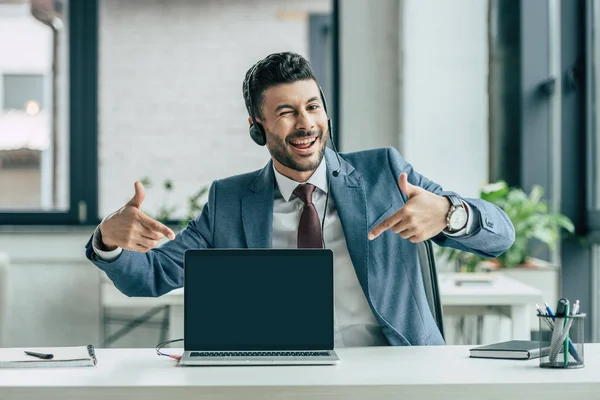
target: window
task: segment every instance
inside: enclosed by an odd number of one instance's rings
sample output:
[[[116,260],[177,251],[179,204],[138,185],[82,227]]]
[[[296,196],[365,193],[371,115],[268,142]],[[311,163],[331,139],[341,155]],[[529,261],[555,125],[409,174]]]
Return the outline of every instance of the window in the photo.
[[[591,90],[588,117],[590,121],[590,127],[587,140],[588,154],[587,161],[588,183],[589,187],[587,200],[589,215],[589,227],[591,231],[597,235],[600,234],[600,122],[600,1],[592,0],[591,8],[590,44],[588,48],[590,54],[588,55],[590,68],[588,72],[591,85]]]
[[[3,98],[3,109],[7,111],[12,109],[17,110],[24,110],[30,115],[35,115],[43,108],[45,108],[44,83],[44,75],[38,74],[4,74],[2,78]]]
[[[97,222],[96,145],[96,70],[97,4],[95,0],[82,2],[30,0],[26,2],[0,2],[0,225],[29,224],[73,224]]]
[[[64,28],[34,14],[26,5],[0,4],[3,10],[0,14],[0,42],[1,105],[0,110],[0,188],[0,210],[66,210],[66,191],[59,189],[64,186],[65,176],[60,175],[69,144],[60,139],[66,137],[64,119],[59,113],[63,110],[60,104],[52,104],[52,98],[60,102],[59,96],[54,97],[53,92],[59,89],[53,86],[55,73],[60,78],[64,66],[59,53],[52,50],[55,40],[65,42]]]
[[[335,74],[329,74],[326,69],[336,69],[336,27],[329,31],[337,0],[252,0],[248,2],[169,2],[150,0],[144,2],[44,0],[0,1],[0,225],[41,224],[94,224],[127,201],[132,194],[134,180],[148,178],[152,184],[147,190],[144,208],[153,217],[162,210],[170,210],[168,219],[188,218],[189,198],[216,179],[263,167],[270,157],[267,150],[253,144],[248,134],[247,114],[241,92],[242,81],[246,71],[254,62],[272,52],[290,50],[314,59],[319,79],[328,97],[330,113],[337,115]],[[14,120],[17,115],[23,134],[15,135]],[[171,191],[163,188],[166,181],[173,182]],[[322,36],[312,34],[313,29],[321,29]]]

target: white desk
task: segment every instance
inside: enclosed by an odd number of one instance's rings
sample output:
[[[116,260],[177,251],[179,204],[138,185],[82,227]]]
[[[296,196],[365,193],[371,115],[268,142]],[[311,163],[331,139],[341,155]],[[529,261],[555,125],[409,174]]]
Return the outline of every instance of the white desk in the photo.
[[[556,400],[573,399],[598,399],[600,395],[600,344],[588,344],[585,348],[586,367],[575,370],[551,370],[538,368],[538,360],[523,361],[472,359],[468,358],[468,346],[347,348],[338,351],[342,363],[332,366],[179,367],[174,360],[156,355],[154,349],[97,349],[98,363],[97,367],[30,369],[0,369],[0,396],[1,400],[32,399],[109,399],[113,400],[152,399],[318,399],[326,398],[355,399],[496,399],[500,400],[533,399]],[[181,349],[170,349],[174,354]]]
[[[531,315],[535,313],[534,303],[543,303],[543,293],[536,289],[509,277],[499,274],[440,274],[438,279],[444,315],[483,315],[491,313],[505,315],[512,320],[512,339],[530,339]],[[102,283],[102,299],[104,307],[155,307],[159,305],[170,305],[169,333],[167,339],[174,339],[183,338],[183,308],[184,294],[183,289],[177,289],[158,298],[131,298],[124,295],[117,290],[111,282]],[[474,281],[491,280],[492,284],[465,284],[456,287],[456,280],[467,281]]]
[[[535,303],[543,304],[543,294],[540,290],[524,284],[512,278],[499,274],[482,273],[464,274],[450,273],[452,274],[439,274],[438,278],[442,305],[445,316],[456,315],[483,315],[492,313],[504,315],[510,318],[512,323],[512,339],[530,339],[531,316],[536,313]],[[457,281],[462,282],[460,286],[455,285]]]

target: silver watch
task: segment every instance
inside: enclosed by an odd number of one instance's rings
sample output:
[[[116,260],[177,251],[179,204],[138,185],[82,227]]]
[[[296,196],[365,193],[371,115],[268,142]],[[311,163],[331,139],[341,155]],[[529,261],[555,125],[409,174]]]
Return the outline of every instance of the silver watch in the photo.
[[[450,201],[451,205],[450,210],[447,215],[446,219],[447,223],[447,230],[450,232],[456,232],[464,228],[467,222],[468,215],[466,210],[461,200],[457,196],[453,195],[446,195],[445,197]]]

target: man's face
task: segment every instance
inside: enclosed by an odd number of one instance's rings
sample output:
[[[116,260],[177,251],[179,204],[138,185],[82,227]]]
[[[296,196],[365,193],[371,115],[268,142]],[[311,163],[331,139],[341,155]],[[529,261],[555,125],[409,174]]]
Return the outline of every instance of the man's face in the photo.
[[[298,172],[311,172],[317,169],[324,155],[327,135],[327,117],[316,81],[309,79],[287,84],[281,84],[265,90],[263,94],[262,123],[266,133],[267,140],[266,145],[279,171],[294,179]]]

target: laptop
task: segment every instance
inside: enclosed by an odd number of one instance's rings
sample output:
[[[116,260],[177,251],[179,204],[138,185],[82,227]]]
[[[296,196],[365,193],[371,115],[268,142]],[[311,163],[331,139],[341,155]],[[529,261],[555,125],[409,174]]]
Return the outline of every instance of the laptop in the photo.
[[[334,326],[333,305],[334,297],[333,274],[333,252],[329,249],[188,249],[184,257],[184,353],[180,361],[181,365],[263,365],[336,364],[340,360],[333,349],[334,339]]]

